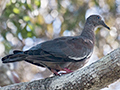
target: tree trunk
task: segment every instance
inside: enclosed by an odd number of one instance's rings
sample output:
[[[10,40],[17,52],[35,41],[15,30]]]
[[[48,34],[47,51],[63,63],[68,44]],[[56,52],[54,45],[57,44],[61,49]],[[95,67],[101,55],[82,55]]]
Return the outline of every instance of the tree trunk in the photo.
[[[2,87],[0,90],[32,90],[98,90],[105,87],[110,84],[119,79],[120,77],[120,48],[119,48],[115,50],[101,59],[93,63],[88,66],[76,71],[72,73],[67,74],[60,76],[56,76],[48,78],[41,80],[37,80],[35,81],[22,83],[10,85],[8,86]]]

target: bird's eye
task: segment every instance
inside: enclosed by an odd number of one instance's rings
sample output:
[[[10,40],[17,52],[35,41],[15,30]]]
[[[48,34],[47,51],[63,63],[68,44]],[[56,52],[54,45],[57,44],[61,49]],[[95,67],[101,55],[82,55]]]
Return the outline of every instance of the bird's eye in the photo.
[[[98,17],[97,15],[97,19],[100,19],[99,15]]]

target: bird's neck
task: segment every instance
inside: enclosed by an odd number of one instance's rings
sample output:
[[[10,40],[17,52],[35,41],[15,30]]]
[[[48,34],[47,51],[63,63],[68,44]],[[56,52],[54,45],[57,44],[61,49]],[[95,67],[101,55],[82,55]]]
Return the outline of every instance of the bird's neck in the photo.
[[[81,34],[82,37],[92,40],[94,44],[94,42],[95,37],[94,32],[95,26],[91,24],[86,22],[83,30]]]

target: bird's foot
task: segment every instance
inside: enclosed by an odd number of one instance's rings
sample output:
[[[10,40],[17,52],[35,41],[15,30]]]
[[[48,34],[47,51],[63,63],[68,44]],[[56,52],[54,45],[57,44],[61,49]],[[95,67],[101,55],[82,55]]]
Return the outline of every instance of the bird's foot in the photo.
[[[70,70],[66,68],[63,69],[58,72],[57,72],[60,77],[61,75],[73,72],[73,71]]]
[[[73,72],[73,71],[70,70],[66,68],[63,69],[61,69],[61,70],[57,72],[56,70],[52,70],[52,72],[56,75],[62,76],[61,75]]]

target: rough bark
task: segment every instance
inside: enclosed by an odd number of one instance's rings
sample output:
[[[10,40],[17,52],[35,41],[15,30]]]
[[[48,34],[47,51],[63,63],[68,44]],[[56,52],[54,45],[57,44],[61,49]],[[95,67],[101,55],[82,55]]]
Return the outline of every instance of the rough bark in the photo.
[[[22,83],[10,85],[8,86],[2,87],[0,90],[98,90],[105,87],[110,84],[119,79],[120,77],[120,48],[119,48],[115,50],[101,59],[93,63],[86,67],[69,74],[64,75],[60,76],[56,76],[49,78],[48,78],[41,80],[37,80],[35,81]]]

